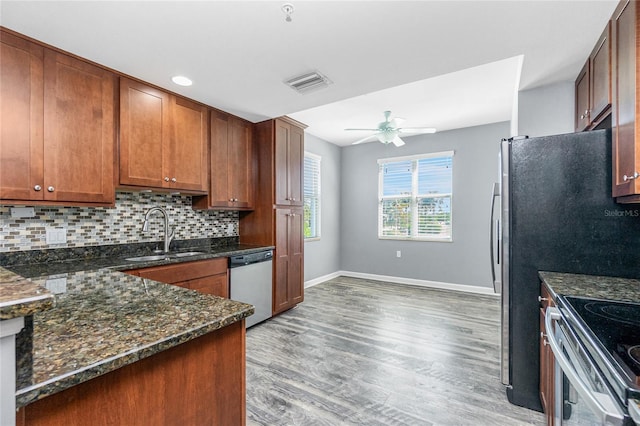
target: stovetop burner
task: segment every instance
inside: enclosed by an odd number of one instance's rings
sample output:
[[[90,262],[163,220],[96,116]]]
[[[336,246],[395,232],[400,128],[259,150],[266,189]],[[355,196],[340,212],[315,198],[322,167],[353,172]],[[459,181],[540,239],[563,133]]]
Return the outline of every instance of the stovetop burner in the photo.
[[[584,305],[584,309],[594,314],[598,315],[607,319],[622,323],[640,327],[640,317],[638,317],[638,306],[631,304],[613,304],[612,302],[600,301],[592,301],[594,302],[589,302]]]
[[[566,297],[566,299],[584,323],[591,331],[604,350],[610,360],[619,366],[619,371],[623,372],[623,379],[627,386],[630,386],[629,391],[637,395],[640,391],[640,304],[636,303],[610,301],[604,300],[573,297]]]
[[[640,345],[636,345],[629,348],[628,347],[627,353],[632,361],[637,365],[640,366]]]

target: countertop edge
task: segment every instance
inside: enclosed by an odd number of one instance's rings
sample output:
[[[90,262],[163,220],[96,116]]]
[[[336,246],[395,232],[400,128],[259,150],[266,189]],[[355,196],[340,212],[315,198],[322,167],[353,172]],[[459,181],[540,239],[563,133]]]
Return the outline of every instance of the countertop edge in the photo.
[[[0,320],[5,320],[27,316],[50,309],[54,304],[54,295],[46,289],[29,281],[25,278],[6,269],[0,266],[0,297]]]
[[[107,374],[120,368],[197,338],[243,320],[254,313],[254,307],[249,307],[234,314],[198,328],[188,330],[172,337],[130,350],[81,369],[16,391],[16,407],[20,408],[31,403],[102,375]]]

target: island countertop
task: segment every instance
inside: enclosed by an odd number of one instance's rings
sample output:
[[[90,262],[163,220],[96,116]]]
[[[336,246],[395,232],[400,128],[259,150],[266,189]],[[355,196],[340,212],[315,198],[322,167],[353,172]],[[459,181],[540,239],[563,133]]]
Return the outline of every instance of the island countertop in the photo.
[[[0,290],[13,283],[18,283],[0,295],[13,300],[29,288],[45,290],[52,308],[43,312],[21,310],[24,315],[31,315],[27,328],[29,344],[17,350],[27,352],[26,361],[18,362],[16,394],[16,406],[20,407],[96,377],[242,320],[254,313],[254,306],[127,274],[119,271],[179,262],[188,262],[245,253],[272,248],[234,245],[210,249],[201,255],[185,258],[171,258],[150,262],[129,262],[119,256],[83,259],[68,259],[58,262],[22,264],[0,267]],[[49,288],[55,295],[55,302],[53,295],[43,288]]]
[[[540,271],[538,275],[551,291],[554,299],[559,295],[590,298],[627,302],[640,303],[640,280],[614,277],[585,275],[554,272]]]

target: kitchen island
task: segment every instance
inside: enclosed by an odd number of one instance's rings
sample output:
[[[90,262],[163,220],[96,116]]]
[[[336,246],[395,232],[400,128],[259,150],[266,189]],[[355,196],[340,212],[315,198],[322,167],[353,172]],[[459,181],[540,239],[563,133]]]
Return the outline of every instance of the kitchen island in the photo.
[[[245,421],[245,334],[244,319],[253,313],[253,306],[119,272],[139,265],[117,258],[90,259],[42,264],[12,265],[10,270],[33,276],[29,282],[55,292],[55,306],[47,311],[37,312],[30,316],[19,339],[16,400],[18,425],[125,424],[129,425],[170,424],[203,425],[211,424],[242,425]],[[202,254],[198,258],[209,258],[251,249],[242,247],[229,247]],[[152,264],[174,263],[179,260],[168,258]],[[0,268],[4,275],[16,276]],[[51,274],[43,275],[43,270],[51,270]]]

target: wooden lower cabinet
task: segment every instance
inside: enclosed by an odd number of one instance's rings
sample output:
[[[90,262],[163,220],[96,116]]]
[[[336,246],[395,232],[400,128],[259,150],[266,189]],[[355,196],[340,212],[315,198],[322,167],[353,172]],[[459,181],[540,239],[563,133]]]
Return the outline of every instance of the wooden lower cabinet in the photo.
[[[554,382],[555,378],[554,369],[555,359],[552,351],[547,339],[547,332],[545,324],[545,314],[546,308],[555,306],[551,294],[544,284],[541,284],[540,317],[540,383],[539,389],[541,402],[547,421],[547,425],[551,426],[554,425]]]
[[[276,241],[274,277],[273,313],[280,313],[302,302],[304,293],[303,264],[303,208],[275,208],[275,235]]]
[[[245,341],[245,326],[243,320],[216,331],[164,351],[30,404],[20,409],[17,414],[17,426],[49,426],[120,425],[137,426],[162,425],[167,426],[246,425]]]
[[[225,257],[200,261],[186,262],[175,264],[124,271],[124,272],[141,277],[198,291],[202,293],[215,295],[229,299],[228,259]]]

